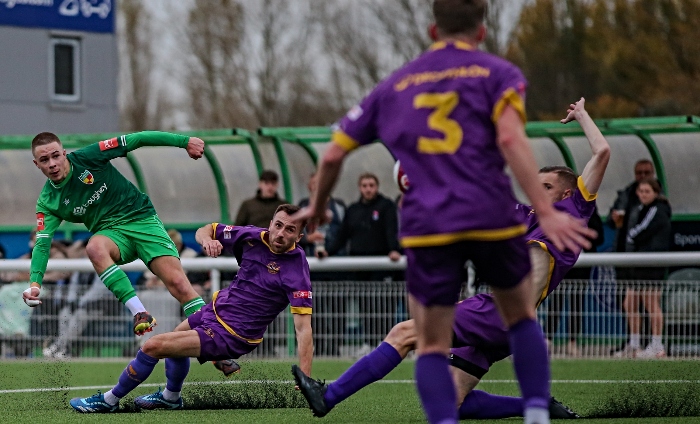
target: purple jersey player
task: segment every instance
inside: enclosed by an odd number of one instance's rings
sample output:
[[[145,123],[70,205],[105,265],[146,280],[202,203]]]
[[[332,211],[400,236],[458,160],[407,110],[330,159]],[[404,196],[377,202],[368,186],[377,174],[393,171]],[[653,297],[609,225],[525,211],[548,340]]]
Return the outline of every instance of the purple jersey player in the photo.
[[[524,236],[526,229],[513,207],[515,199],[503,166],[508,165],[537,211],[541,229],[557,248],[574,250],[590,244],[585,236],[593,233],[573,217],[553,208],[537,178],[536,164],[524,130],[525,115],[524,100],[526,81],[519,69],[507,61],[479,50],[477,46],[485,37],[484,17],[487,0],[433,0],[434,23],[429,30],[435,43],[429,50],[397,71],[377,86],[359,105],[352,108],[342,121],[321,161],[317,191],[300,217],[316,221],[325,219],[325,204],[345,158],[353,149],[380,139],[396,159],[400,160],[412,182],[402,202],[400,238],[408,259],[406,276],[410,308],[417,330],[417,348],[416,379],[418,392],[429,422],[446,424],[457,422],[457,411],[452,402],[455,396],[450,380],[448,356],[451,342],[451,329],[465,261],[471,259],[492,285],[495,297],[509,331],[515,367],[526,404],[525,421],[548,422],[549,368],[544,337],[535,319],[535,308],[531,301],[532,283],[529,277],[530,265]]]
[[[456,387],[460,419],[477,418],[503,418],[523,415],[524,399],[493,395],[473,389],[494,362],[504,359],[512,353],[507,328],[499,314],[493,294],[480,294],[458,303],[453,326],[452,373]],[[326,386],[311,379],[295,368],[295,377],[316,416],[324,416],[337,404],[365,386],[386,376],[416,346],[417,338],[415,320],[409,320],[396,325],[378,348],[358,361],[335,382]],[[607,142],[583,107],[585,102],[583,98],[571,106],[562,122],[578,121],[587,136],[593,155],[578,179],[570,168],[559,166],[541,168],[539,179],[556,209],[564,211],[575,218],[587,221],[594,212],[596,195],[609,160],[610,149]],[[536,211],[529,206],[518,204],[515,208],[507,207],[523,215],[528,228],[526,236],[532,265],[532,277],[536,290],[531,303],[538,304],[559,285],[563,277],[573,266],[578,258],[580,251],[562,250],[553,245],[540,228]],[[553,418],[576,418],[575,414],[552,398],[549,404],[549,412]],[[402,189],[413,184],[412,178],[410,183],[398,182]]]
[[[208,256],[216,257],[225,251],[234,254],[241,268],[230,286],[214,294],[212,301],[179,325],[174,332],[157,335],[147,341],[119,378],[119,382],[112,390],[89,397],[72,399],[69,405],[81,412],[113,412],[118,410],[119,401],[148,377],[159,360],[165,358],[167,385],[163,392],[137,397],[134,401],[141,409],[181,409],[183,405],[180,392],[190,366],[190,357],[195,357],[201,362],[239,357],[253,351],[261,342],[267,326],[290,304],[297,338],[300,367],[307,372],[311,371],[313,348],[311,323],[312,295],[308,264],[303,251],[298,245],[305,222],[291,217],[300,207],[287,204],[278,206],[268,230],[251,226],[241,227],[213,223],[197,230],[196,239]]]

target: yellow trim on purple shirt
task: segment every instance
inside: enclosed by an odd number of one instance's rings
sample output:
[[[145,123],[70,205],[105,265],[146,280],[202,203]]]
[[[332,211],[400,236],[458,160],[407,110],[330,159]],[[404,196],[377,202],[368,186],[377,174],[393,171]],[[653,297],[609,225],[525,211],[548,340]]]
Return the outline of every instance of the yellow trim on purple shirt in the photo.
[[[536,240],[530,240],[526,243],[531,244],[536,244],[540,246],[549,256],[549,268],[548,273],[547,282],[541,294],[536,306],[537,307],[546,299],[551,282],[552,277],[555,264],[555,260],[549,251],[547,247],[543,242]]]
[[[461,41],[438,41],[434,43],[429,47],[430,51],[440,50],[445,48],[449,45],[453,45],[455,48],[470,51],[475,49],[471,44]]]
[[[510,88],[505,91],[500,99],[495,104],[492,115],[492,120],[495,124],[499,120],[506,106],[509,104],[513,107],[522,119],[523,123],[527,123],[527,120],[523,98],[517,92],[514,88]]]
[[[402,237],[400,241],[402,246],[410,248],[417,247],[429,247],[446,245],[465,240],[482,241],[496,241],[505,240],[525,234],[527,229],[525,225],[521,224],[515,226],[499,229],[470,230],[452,233],[410,236]]]
[[[595,193],[591,194],[588,190],[581,176],[579,176],[577,180],[577,185],[580,192],[585,200],[589,202],[597,199],[597,193]]]
[[[310,307],[298,307],[292,306],[291,309],[291,313],[293,314],[306,315],[311,315],[312,313],[312,308]]]
[[[217,238],[216,237],[216,229],[219,223],[215,223],[217,222],[210,224],[212,225],[213,233],[213,239]]]
[[[349,152],[359,147],[360,143],[358,142],[341,130],[335,130],[332,135],[331,141],[340,147],[347,152]]]
[[[251,344],[260,344],[263,340],[262,338],[258,339],[248,339],[241,336],[234,331],[228,324],[224,322],[222,318],[221,319],[216,311],[215,303],[218,296],[219,291],[216,291],[213,296],[212,301],[212,305],[215,316],[218,322],[225,328],[227,332],[236,337]]]

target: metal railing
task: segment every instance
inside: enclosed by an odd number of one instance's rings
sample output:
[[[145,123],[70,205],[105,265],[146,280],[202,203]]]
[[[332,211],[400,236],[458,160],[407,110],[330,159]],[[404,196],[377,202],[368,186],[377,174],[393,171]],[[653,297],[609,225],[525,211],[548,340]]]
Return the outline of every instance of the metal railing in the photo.
[[[665,354],[672,358],[700,358],[700,271],[664,281],[616,281],[613,265],[648,267],[694,265],[700,263],[700,253],[618,254],[583,254],[577,266],[593,266],[592,278],[585,280],[565,280],[539,308],[538,317],[549,340],[551,355],[570,357],[615,357],[615,352],[628,343],[627,315],[623,307],[625,297],[630,290],[642,299],[646,294],[658,295],[662,313],[661,331]],[[20,301],[26,282],[0,286],[0,356],[6,358],[56,356],[91,357],[132,356],[144,339],[131,335],[132,318],[129,313],[96,278],[96,283],[79,287],[71,297],[67,286],[59,284],[46,287],[44,305],[30,310]],[[376,346],[396,323],[408,318],[404,284],[400,279],[406,260],[393,263],[382,257],[367,258],[331,258],[324,260],[309,259],[314,289],[314,341],[317,355],[350,357],[362,355]],[[284,312],[270,325],[263,344],[250,355],[256,357],[288,357],[294,354],[294,338],[290,315]],[[158,318],[157,332],[169,331],[183,319],[179,305],[165,290],[145,290],[138,293],[146,307]],[[183,267],[189,271],[211,271],[212,281],[219,277],[219,271],[237,269],[236,260],[229,258],[182,259]],[[353,271],[394,271],[394,281],[342,281]],[[641,324],[641,349],[651,341],[651,327],[659,318],[647,312],[640,301],[637,306]],[[48,269],[90,272],[92,267],[88,260],[51,260]],[[25,260],[2,260],[0,271],[26,271],[30,263]],[[127,270],[146,270],[142,262],[123,266]],[[324,271],[326,281],[314,281]],[[465,284],[463,296],[469,296],[470,290]],[[212,291],[222,286],[213,282]]]

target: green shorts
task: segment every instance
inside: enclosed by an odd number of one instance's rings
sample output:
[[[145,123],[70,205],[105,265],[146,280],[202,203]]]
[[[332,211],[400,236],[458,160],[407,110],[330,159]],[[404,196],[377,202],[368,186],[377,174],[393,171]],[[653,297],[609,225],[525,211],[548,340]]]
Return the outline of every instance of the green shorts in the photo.
[[[156,214],[155,216],[134,221],[96,232],[95,235],[100,235],[108,237],[116,244],[120,251],[121,258],[117,265],[129,263],[137,259],[140,259],[148,266],[153,259],[160,256],[171,256],[179,258],[178,252],[174,244],[168,235],[162,223]]]

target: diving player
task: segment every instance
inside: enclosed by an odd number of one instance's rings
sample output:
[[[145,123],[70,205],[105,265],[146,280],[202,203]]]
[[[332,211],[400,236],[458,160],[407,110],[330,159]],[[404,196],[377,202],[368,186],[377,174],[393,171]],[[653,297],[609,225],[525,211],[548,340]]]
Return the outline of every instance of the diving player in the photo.
[[[172,332],[156,335],[148,340],[120,376],[118,384],[110,391],[85,398],[73,398],[69,404],[78,411],[88,413],[117,411],[119,401],[148,377],[159,360],[164,357],[167,382],[165,391],[137,397],[134,402],[142,409],[181,409],[183,405],[180,393],[190,366],[190,357],[197,357],[200,363],[230,358],[235,359],[252,351],[260,344],[267,326],[290,304],[297,338],[300,369],[307,373],[311,371],[313,351],[311,322],[312,304],[312,293],[308,264],[302,248],[297,245],[306,222],[291,219],[291,215],[300,209],[296,206],[285,204],[278,207],[268,229],[251,226],[240,227],[214,223],[197,229],[196,239],[208,256],[216,257],[225,252],[234,255],[241,267],[230,286],[215,293],[212,302],[185,320]]]

